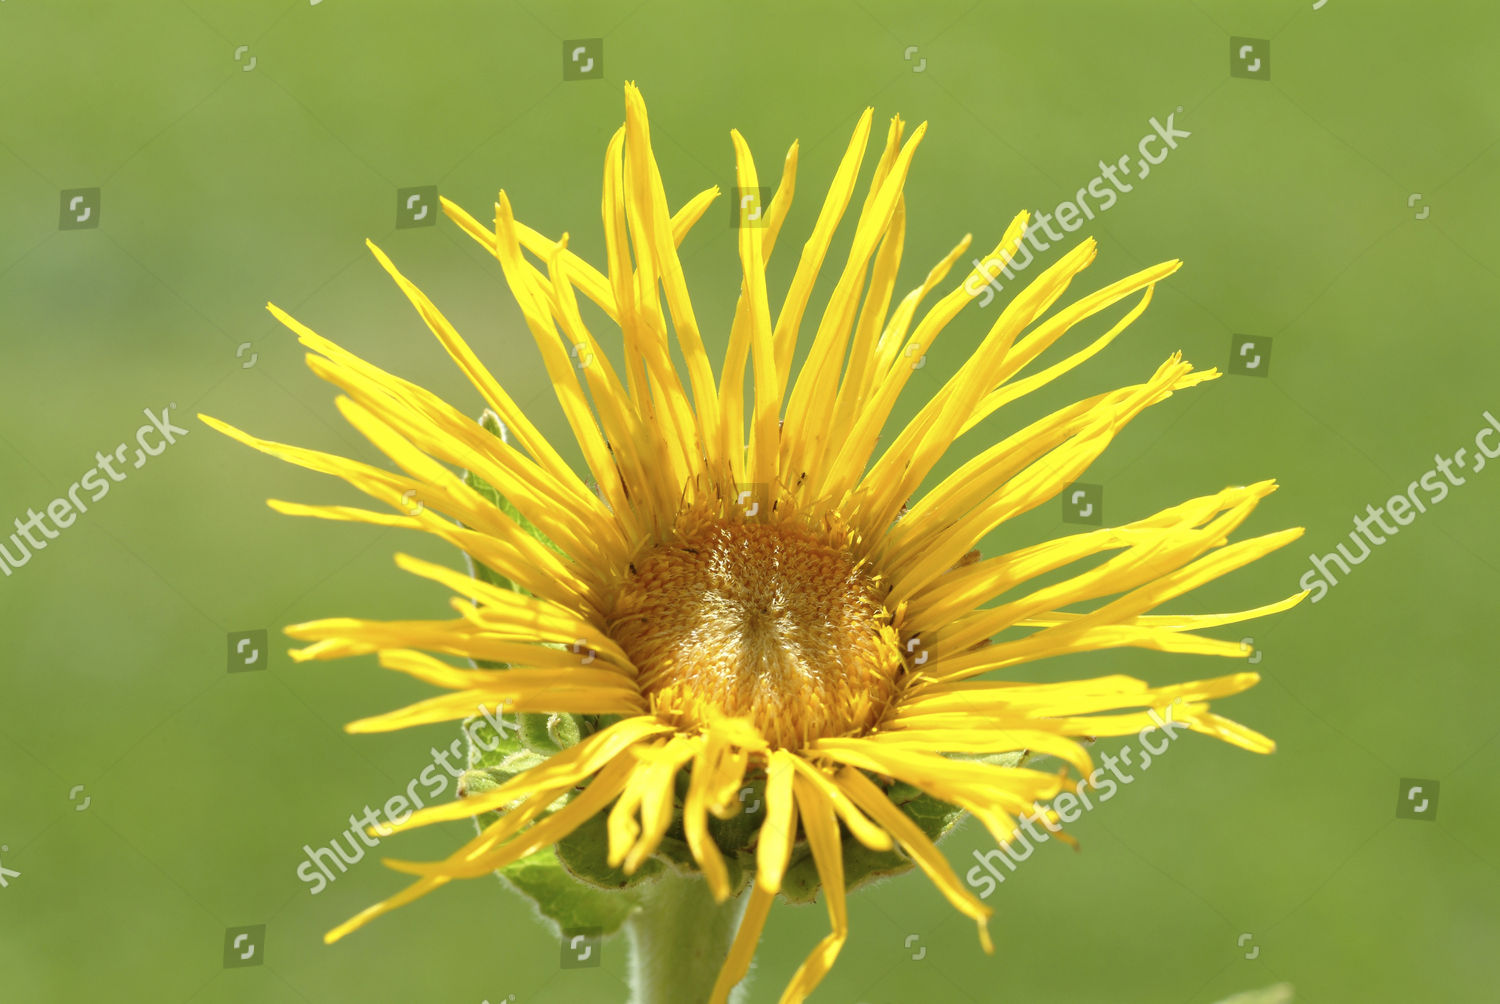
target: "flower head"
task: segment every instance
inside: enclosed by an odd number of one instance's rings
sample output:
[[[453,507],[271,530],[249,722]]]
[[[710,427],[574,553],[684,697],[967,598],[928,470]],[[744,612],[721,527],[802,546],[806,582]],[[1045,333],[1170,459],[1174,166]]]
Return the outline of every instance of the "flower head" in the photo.
[[[625,122],[606,149],[603,212],[608,264],[602,272],[516,219],[503,191],[490,229],[445,200],[445,212],[501,262],[595,484],[569,467],[435,306],[377,248],[374,252],[504,426],[501,437],[426,391],[364,362],[272,307],[308,348],[312,370],[344,391],[338,408],[401,472],[256,438],[212,419],[204,420],[250,446],[350,482],[392,511],[271,502],[281,512],[419,529],[452,543],[473,561],[475,576],[399,555],[399,567],[452,589],[453,620],[380,622],[342,618],[297,625],[301,660],[367,653],[448,693],[348,727],[360,733],[472,717],[479,705],[583,718],[576,743],[455,803],[422,809],[398,828],[496,813],[476,837],[442,862],[391,862],[418,881],[330,933],[331,940],[456,878],[484,875],[556,844],[603,815],[610,866],[635,873],[677,835],[718,899],[738,892],[733,859],[753,860],[753,892],[714,994],[721,1001],[745,973],[768,910],[798,852],[812,861],[833,927],[799,969],[783,999],[802,1000],[831,966],[847,935],[845,849],[860,846],[917,864],[957,908],[983,925],[990,912],[958,879],[898,788],[971,813],[1003,844],[1017,833],[1017,817],[1084,782],[1094,769],[1084,741],[1139,731],[1169,706],[1177,723],[1253,751],[1271,751],[1271,741],[1210,711],[1209,702],[1257,683],[1250,671],[1159,688],[1122,675],[1044,684],[980,679],[1052,655],[1127,646],[1234,658],[1245,648],[1194,632],[1283,610],[1302,597],[1223,615],[1159,615],[1157,606],[1285,544],[1301,530],[1227,541],[1273,483],[1226,488],[1125,525],[1091,530],[981,559],[974,546],[998,525],[1059,495],[1141,410],[1214,376],[1172,356],[1141,382],[1064,407],[978,452],[911,502],[955,442],[991,414],[1094,356],[1140,315],[1176,260],[1143,270],[1049,312],[1096,253],[1086,239],[1011,299],[969,358],[883,446],[896,399],[951,320],[973,300],[971,271],[918,317],[919,308],[968,250],[967,236],[906,295],[895,297],[906,219],[903,183],[925,130],[892,120],[835,286],[794,379],[792,363],[813,286],[854,192],[873,116],[861,116],[778,310],[767,297],[766,266],[791,206],[797,146],[761,219],[738,228],[741,292],[717,378],[692,307],[677,249],[718,192],[709,189],[672,213],[654,158],[643,97],[627,85]],[[1078,323],[1133,297],[1131,309],[1101,336],[1043,369],[1030,364]],[[764,796],[765,814],[739,847],[727,835],[750,783]],[[605,347],[581,318],[579,293],[617,324],[624,344]],[[746,142],[733,131],[739,189],[758,190],[759,178]],[[1057,772],[979,756],[1022,752],[1059,758]],[[1012,253],[1025,234],[1026,214],[1016,216],[990,257]],[[476,668],[455,666],[438,655],[468,657]]]

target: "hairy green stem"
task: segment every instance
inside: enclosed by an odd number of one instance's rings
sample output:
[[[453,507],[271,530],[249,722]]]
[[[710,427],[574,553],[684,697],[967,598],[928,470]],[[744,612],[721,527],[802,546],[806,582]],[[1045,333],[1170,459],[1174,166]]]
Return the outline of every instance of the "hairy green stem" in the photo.
[[[668,866],[660,878],[637,887],[643,902],[624,924],[630,944],[632,1004],[706,1004],[743,915],[747,898],[742,894],[722,904],[716,903],[701,875],[683,875]]]

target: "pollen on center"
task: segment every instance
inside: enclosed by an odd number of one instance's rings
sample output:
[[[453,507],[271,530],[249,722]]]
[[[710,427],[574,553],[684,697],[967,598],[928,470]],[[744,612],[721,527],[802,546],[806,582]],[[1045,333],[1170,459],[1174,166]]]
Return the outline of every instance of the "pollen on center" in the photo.
[[[867,564],[857,562],[843,545],[847,535],[835,527],[810,528],[794,522],[766,523],[735,521],[699,511],[680,517],[674,535],[635,558],[631,574],[618,589],[609,618],[610,632],[640,670],[639,686],[658,716],[687,728],[706,724],[716,714],[750,719],[772,746],[796,748],[818,738],[860,734],[879,722],[895,696],[903,665],[898,639],[883,601],[881,582]]]

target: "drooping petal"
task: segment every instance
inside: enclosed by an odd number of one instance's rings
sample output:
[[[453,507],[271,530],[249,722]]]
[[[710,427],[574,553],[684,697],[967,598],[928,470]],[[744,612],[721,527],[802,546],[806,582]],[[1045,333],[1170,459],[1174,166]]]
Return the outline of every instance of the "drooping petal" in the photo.
[[[801,1004],[832,967],[848,936],[848,923],[842,850],[839,840],[839,829],[833,808],[824,790],[801,772],[794,777],[794,791],[814,863],[827,904],[832,930],[816,947],[796,972],[781,998],[782,1004]]]
[[[884,827],[917,864],[953,906],[977,922],[982,946],[988,954],[994,952],[985,923],[993,912],[968,891],[936,846],[913,821],[892,804],[878,787],[856,769],[845,767],[835,777],[836,783],[878,824]]]

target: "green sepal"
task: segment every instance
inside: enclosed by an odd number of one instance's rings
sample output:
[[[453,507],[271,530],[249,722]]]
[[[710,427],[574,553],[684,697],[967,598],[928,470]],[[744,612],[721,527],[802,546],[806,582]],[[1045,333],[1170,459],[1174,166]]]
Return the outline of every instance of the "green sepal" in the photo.
[[[465,723],[464,733],[469,739],[467,757],[468,769],[460,776],[458,788],[460,797],[469,797],[495,788],[521,772],[544,762],[546,758],[526,748],[517,731],[506,730],[498,731],[482,718],[473,718]],[[500,817],[498,812],[491,811],[474,817],[481,830]]]
[[[966,760],[1013,768],[1034,766],[1036,761],[1049,758],[1045,756],[1033,754],[1029,751],[1011,752],[973,755],[967,754],[949,754],[953,759]]]
[[[472,577],[498,588],[521,593],[525,593],[515,582],[464,552],[469,572]],[[462,480],[466,485],[499,509],[507,511],[515,518],[519,515],[494,487],[472,471],[466,470],[462,474]],[[530,532],[540,540],[542,536],[527,523]],[[498,434],[498,426],[492,430]],[[486,416],[493,415],[487,411]],[[508,668],[503,666],[493,668]]]
[[[522,713],[518,716],[520,720],[520,738],[528,749],[546,756],[550,756],[577,744],[583,734],[579,716],[561,713]]]
[[[616,932],[638,904],[638,897],[627,891],[607,891],[578,881],[564,868],[550,847],[520,860],[496,872],[503,884],[509,885],[531,900],[539,916],[556,928],[555,934],[560,937],[563,932],[596,928],[606,935]]]
[[[520,525],[523,530],[557,554],[566,558],[564,552],[532,524],[518,509],[482,478],[467,469],[463,474],[464,482]],[[508,441],[498,417],[493,411],[486,409],[480,417],[479,424],[503,442]],[[515,590],[516,584],[512,583],[504,587]],[[502,582],[510,581],[496,575]]]
[[[607,811],[601,811],[588,819],[570,834],[553,845],[557,858],[563,867],[576,879],[604,890],[616,891],[630,888],[656,877],[665,866],[656,858],[647,859],[632,875],[608,864]]]
[[[707,823],[710,836],[726,857],[753,848],[758,841],[759,829],[765,819],[766,808],[765,803],[764,778],[747,777],[740,791],[740,811],[725,820],[709,814]]]
[[[525,767],[512,766],[516,754],[529,752],[517,729],[505,728],[498,730],[482,717],[475,717],[465,720],[463,731],[468,740],[467,766],[472,769],[487,768],[506,768],[512,775]],[[509,724],[502,715],[502,723]]]
[[[725,865],[730,899],[737,897],[747,888],[756,871],[756,864],[753,852],[728,853],[723,851],[722,855]],[[700,875],[702,870],[692,855],[689,845],[679,836],[674,836],[669,833],[659,844],[657,856],[668,863],[679,873],[690,875]]]
[[[865,885],[906,872],[914,867],[914,862],[899,850],[874,851],[860,843],[846,832],[841,842],[846,892],[852,892]],[[782,881],[781,894],[789,902],[796,904],[813,903],[822,885],[809,847],[802,842],[794,851]]]
[[[1217,1004],[1291,1004],[1294,996],[1294,987],[1288,983],[1279,983],[1262,989],[1238,993],[1222,1000]]]
[[[900,850],[878,851],[870,849],[845,831],[841,841],[846,892],[852,892],[865,885],[901,874],[913,868],[915,862]],[[903,813],[913,820],[926,836],[936,841],[946,834],[963,817],[963,809],[924,794],[919,793],[898,806]],[[814,902],[821,883],[810,849],[804,841],[798,841],[782,882],[782,894],[790,903],[803,904]]]
[[[607,848],[606,814],[597,814],[567,838],[557,844],[496,871],[498,877],[533,901],[537,913],[563,931],[597,927],[607,934],[617,929],[638,903],[627,888],[654,876],[664,866],[657,860],[648,861],[633,877],[609,868],[605,860]],[[548,756],[527,747],[519,731],[498,733],[487,721],[473,719],[464,731],[471,736],[468,753],[469,769],[460,777],[459,790],[463,798],[492,790],[526,770],[546,762]],[[501,817],[497,810],[476,815],[475,824],[481,831]],[[549,813],[562,807],[571,796],[563,795],[547,809]]]
[[[915,822],[925,835],[935,841],[946,835],[962,818],[963,810],[959,807],[926,794],[923,794],[900,805],[901,811]]]

